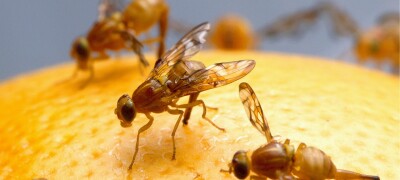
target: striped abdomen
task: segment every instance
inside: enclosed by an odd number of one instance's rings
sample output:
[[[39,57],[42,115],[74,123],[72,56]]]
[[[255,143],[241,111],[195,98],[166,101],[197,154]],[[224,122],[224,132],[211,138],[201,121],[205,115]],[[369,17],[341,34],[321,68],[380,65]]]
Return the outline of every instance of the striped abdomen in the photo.
[[[293,163],[292,173],[296,176],[301,179],[331,179],[335,178],[336,171],[337,171],[335,166],[331,160],[329,156],[319,149],[312,147],[306,147],[302,149],[298,149],[295,155],[294,164]]]

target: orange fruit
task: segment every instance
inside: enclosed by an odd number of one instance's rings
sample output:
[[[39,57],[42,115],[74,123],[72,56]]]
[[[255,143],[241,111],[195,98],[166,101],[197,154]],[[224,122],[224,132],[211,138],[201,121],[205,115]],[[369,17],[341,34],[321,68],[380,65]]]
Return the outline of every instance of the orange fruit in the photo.
[[[72,75],[75,65],[70,63],[21,75],[0,83],[0,169],[0,176],[5,179],[46,178],[50,179],[73,178],[79,179],[89,177],[94,179],[131,177],[137,179],[179,179],[201,179],[234,178],[234,176],[219,171],[226,168],[236,150],[253,150],[266,143],[265,138],[250,124],[238,95],[238,86],[240,82],[248,82],[254,89],[263,107],[273,135],[280,135],[284,138],[289,138],[295,146],[301,142],[320,148],[331,157],[337,168],[373,175],[378,175],[383,179],[400,179],[400,148],[399,127],[400,117],[399,78],[379,72],[339,62],[325,61],[320,58],[293,55],[243,51],[239,52],[203,51],[193,58],[204,62],[207,66],[217,62],[230,61],[242,59],[255,59],[258,63],[250,74],[237,82],[201,93],[199,97],[209,106],[218,107],[218,111],[208,111],[208,117],[228,131],[221,132],[201,118],[202,108],[196,107],[187,126],[179,127],[176,134],[177,152],[175,161],[171,161],[172,149],[171,131],[178,117],[167,113],[154,114],[155,121],[151,128],[141,135],[139,152],[131,174],[127,174],[127,168],[132,158],[137,130],[148,121],[143,114],[138,114],[131,128],[122,128],[114,112],[118,98],[125,93],[131,94],[146,77],[139,69],[137,57],[124,57],[117,60],[97,62],[95,66],[95,77],[84,89],[79,88],[88,76],[82,73],[75,79],[65,80]],[[184,103],[188,99],[184,98],[180,103]]]

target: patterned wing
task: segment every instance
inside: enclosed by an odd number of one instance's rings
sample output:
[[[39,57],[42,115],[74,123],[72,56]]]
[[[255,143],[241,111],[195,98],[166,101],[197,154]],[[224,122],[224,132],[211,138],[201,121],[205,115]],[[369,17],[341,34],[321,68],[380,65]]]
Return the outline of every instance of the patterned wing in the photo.
[[[273,38],[281,36],[295,36],[302,35],[310,29],[316,23],[318,19],[325,15],[329,17],[332,23],[334,30],[335,35],[340,36],[349,36],[354,37],[358,32],[358,28],[354,20],[344,11],[340,9],[333,4],[328,1],[326,3],[325,1],[316,4],[316,5],[310,8],[298,11],[281,18],[269,25],[268,25],[258,32],[260,35],[267,38]]]
[[[268,38],[275,38],[279,37],[288,36],[296,37],[302,35],[309,30],[319,17],[320,17],[321,13],[320,9],[317,7],[312,7],[312,8],[301,10],[290,14],[280,18],[272,23],[265,26],[257,32],[263,37]]]
[[[336,36],[346,36],[355,37],[359,34],[359,29],[356,23],[347,12],[328,2],[323,2],[325,3],[321,3],[321,8],[330,18],[333,26],[334,32]]]
[[[250,85],[244,82],[239,85],[239,95],[244,106],[246,112],[253,126],[263,134],[264,134],[267,139],[267,143],[268,142],[272,141],[273,138],[270,131],[267,121],[265,117],[261,106],[256,95]]]
[[[187,60],[194,55],[199,52],[202,46],[206,41],[205,37],[210,29],[210,25],[207,21],[197,26],[190,31],[185,35],[169,50],[156,62],[154,68],[148,77],[149,78],[158,78],[166,75],[172,68],[176,63],[183,60]]]
[[[389,24],[394,23],[398,25],[400,21],[400,13],[398,12],[389,12],[382,14],[378,19],[378,20],[377,24],[383,26],[387,24]]]
[[[195,93],[201,92],[207,90],[225,85],[233,82],[243,77],[249,73],[253,69],[255,65],[255,60],[239,60],[241,61],[236,61],[220,63],[217,63],[206,68],[200,69],[194,72],[185,78],[179,79],[176,83],[172,84],[173,89],[170,90],[173,92],[180,92],[176,96],[180,97]]]

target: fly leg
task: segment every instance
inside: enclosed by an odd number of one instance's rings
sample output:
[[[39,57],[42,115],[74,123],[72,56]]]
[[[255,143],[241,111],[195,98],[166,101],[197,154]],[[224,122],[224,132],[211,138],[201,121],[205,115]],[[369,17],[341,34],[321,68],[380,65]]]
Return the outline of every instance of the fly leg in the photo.
[[[223,173],[227,173],[231,174],[233,172],[233,168],[231,163],[228,164],[229,169],[228,170],[224,169],[220,169],[220,172]]]
[[[300,156],[303,152],[304,149],[308,147],[307,146],[305,143],[300,143],[298,146],[298,147],[295,153],[295,156]],[[288,138],[285,142],[285,144],[287,140],[288,142]],[[284,145],[289,145],[287,144],[286,144]]]
[[[176,121],[172,134],[171,133],[173,144],[173,149],[172,160],[175,160],[176,150],[175,141],[175,137],[174,139],[176,131],[182,118],[182,116],[184,112],[182,110],[176,109],[170,109],[168,108],[167,112],[174,115],[178,115],[179,114],[178,120]]]
[[[189,117],[190,119],[191,112],[193,108],[194,107],[189,107],[185,109],[184,117],[182,121],[184,125],[187,125],[188,123]],[[188,103],[191,103],[197,100],[197,98],[199,95],[199,93],[194,93],[196,94],[192,94],[190,95]]]
[[[98,53],[98,57],[95,58],[96,61],[106,60],[110,58],[109,54],[108,56],[107,53],[105,51],[101,51]]]
[[[193,108],[194,107],[189,107],[185,109],[184,117],[183,120],[182,119],[184,125],[187,125],[188,123],[189,117],[190,119],[191,112]],[[194,93],[196,94],[192,94],[189,96],[189,100],[188,103],[191,103],[197,100],[197,98],[199,95],[199,93]],[[209,107],[207,106],[205,107],[213,110],[218,110],[218,108],[213,107]]]
[[[148,123],[147,123],[138,130],[138,132],[136,140],[135,151],[131,162],[129,166],[128,170],[129,172],[132,168],[132,166],[135,160],[136,156],[138,152],[139,141],[139,137],[140,133],[141,133],[148,129],[152,124],[154,119],[150,114],[147,113],[145,114],[148,119],[149,119]]]
[[[160,37],[159,46],[157,54],[158,58],[161,58],[165,50],[165,40],[167,32],[168,26],[168,16],[169,12],[168,8],[164,8],[164,10],[161,15],[160,17],[159,24],[159,29]]]
[[[121,31],[121,37],[129,44],[131,48],[139,57],[140,62],[146,67],[150,64],[148,62],[145,58],[142,51],[143,47],[142,43],[137,39],[132,31],[126,30],[128,31]]]
[[[92,63],[90,63],[89,68],[89,78],[79,87],[82,89],[87,86],[92,79],[93,79],[94,75],[94,68]]]
[[[59,85],[68,81],[72,80],[76,78],[79,72],[79,67],[76,67],[74,70],[73,74],[71,74],[73,75],[62,80],[55,82],[55,85]]]
[[[193,106],[202,105],[203,107],[203,111],[202,118],[207,121],[211,124],[216,128],[222,131],[225,131],[225,129],[218,126],[207,117],[206,116],[206,106],[204,102],[205,101],[200,100],[196,100],[187,104],[178,105],[174,105],[174,107],[179,108],[192,108]]]
[[[276,172],[276,176],[277,176],[279,180],[295,180],[298,179],[289,173],[291,172],[283,172],[279,170]]]
[[[266,177],[257,175],[250,175],[250,180],[263,180],[268,179]]]
[[[77,69],[76,67],[71,77],[69,78],[72,79],[73,79],[77,77],[79,70],[78,66]]]
[[[150,46],[148,47],[152,50],[154,50],[152,46],[151,48],[151,45],[157,42],[160,42],[162,39],[159,37],[149,37],[147,38],[146,36],[146,39],[141,40],[141,43],[145,45]]]
[[[132,48],[134,51],[139,57],[140,62],[146,67],[150,65],[149,64],[147,60],[145,58],[142,51],[143,47],[143,45],[135,38],[134,38],[135,40],[133,44],[132,42]]]

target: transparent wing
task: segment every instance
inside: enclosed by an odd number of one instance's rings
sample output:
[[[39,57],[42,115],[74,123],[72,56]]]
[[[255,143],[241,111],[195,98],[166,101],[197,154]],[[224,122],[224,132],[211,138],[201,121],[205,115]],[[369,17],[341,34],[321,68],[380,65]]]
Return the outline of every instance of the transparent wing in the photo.
[[[129,30],[125,30],[120,32],[121,37],[124,39],[128,47],[130,47],[139,57],[140,62],[146,67],[150,64],[148,62],[146,59],[143,54],[143,44],[135,37],[135,33],[133,31]]]
[[[173,18],[169,18],[168,22],[169,26],[169,30],[173,32],[178,35],[184,34],[190,31],[191,27],[193,27],[193,26],[186,22],[181,21],[183,20],[178,20]]]
[[[121,12],[123,9],[123,4],[124,4],[123,0],[100,0],[100,2],[98,6],[98,21],[101,21],[109,17],[114,13],[117,12]]]
[[[268,142],[272,141],[273,138],[270,131],[267,121],[265,117],[261,106],[256,95],[250,85],[244,82],[239,85],[239,95],[244,106],[246,112],[250,120],[250,121],[255,128],[263,134],[264,134]]]
[[[280,18],[274,22],[263,27],[262,29],[258,30],[258,34],[262,37],[269,38],[276,38],[282,36],[293,36],[295,37],[303,34],[312,27],[321,14],[320,8],[316,7],[311,8],[295,12]]]
[[[320,4],[321,10],[326,13],[330,17],[332,25],[333,25],[335,35],[340,36],[345,36],[356,37],[358,34],[359,29],[357,25],[357,24],[346,11],[342,10],[336,6],[331,3],[325,2]]]
[[[171,82],[177,82],[181,79],[187,78],[189,76],[193,73],[201,69],[202,69],[206,68],[204,64],[202,62],[196,61],[187,60],[185,61],[180,61],[179,63],[175,64],[173,68],[168,74],[168,78],[167,79]],[[172,84],[169,84],[169,87],[173,89]]]
[[[395,23],[399,24],[400,20],[400,13],[398,12],[389,12],[382,14],[378,19],[377,24],[380,25],[385,25],[391,23]]]
[[[202,46],[206,41],[205,37],[210,29],[210,25],[207,21],[195,27],[185,35],[170,49],[156,62],[154,68],[150,74],[148,78],[159,77],[166,75],[172,68],[176,63],[183,60],[187,60],[194,55],[199,52]]]
[[[218,63],[202,69],[196,71],[189,75],[188,77],[180,79],[174,84],[171,87],[173,92],[180,92],[176,96],[182,97],[193,93],[197,93],[203,91],[218,87],[231,83],[243,77],[249,73],[253,69],[255,65],[255,60],[241,60],[239,61],[234,61],[230,62]]]
[[[262,29],[258,31],[261,36],[268,38],[273,38],[281,36],[298,36],[303,34],[309,30],[312,26],[312,25],[316,24],[317,20],[325,15],[330,19],[334,30],[335,35],[340,36],[345,36],[349,35],[353,37],[358,33],[358,28],[354,20],[344,11],[340,9],[332,3],[324,1],[316,4],[316,5],[310,8],[298,11],[283,17],[272,23],[266,26]]]

